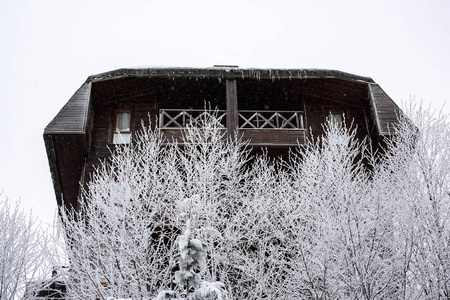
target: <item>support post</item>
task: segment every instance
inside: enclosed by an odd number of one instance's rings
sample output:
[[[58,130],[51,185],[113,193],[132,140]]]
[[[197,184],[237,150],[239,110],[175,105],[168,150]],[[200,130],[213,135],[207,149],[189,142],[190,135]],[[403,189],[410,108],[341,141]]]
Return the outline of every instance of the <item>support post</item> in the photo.
[[[238,112],[237,91],[237,87],[236,80],[226,80],[226,109],[227,135],[229,138],[238,127]]]

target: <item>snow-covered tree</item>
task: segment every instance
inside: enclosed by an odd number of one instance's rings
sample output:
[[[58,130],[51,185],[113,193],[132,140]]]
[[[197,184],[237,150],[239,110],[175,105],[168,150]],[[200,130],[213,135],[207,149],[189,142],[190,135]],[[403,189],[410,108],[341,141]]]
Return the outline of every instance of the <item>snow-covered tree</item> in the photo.
[[[354,129],[342,128],[331,123],[325,126],[325,134],[295,149],[288,161],[268,158],[265,154],[251,158],[246,144],[237,136],[228,138],[221,122],[207,112],[202,121],[185,128],[183,139],[177,143],[166,143],[159,131],[146,128],[135,135],[130,146],[119,146],[93,175],[80,199],[80,211],[61,213],[67,239],[67,253],[71,264],[67,276],[69,292],[72,298],[126,298],[139,299],[196,297],[194,292],[222,287],[230,299],[435,299],[448,297],[450,261],[449,240],[449,124],[445,117],[432,118],[419,112],[420,118],[402,116],[385,153],[373,153],[371,145],[356,139]],[[217,281],[224,285],[207,285]],[[218,294],[212,293],[208,296],[219,298]]]
[[[175,226],[176,213],[173,206],[174,202],[179,196],[173,186],[179,185],[181,179],[177,177],[177,162],[173,148],[165,148],[162,144],[163,140],[157,132],[144,130],[135,139],[132,147],[117,147],[109,162],[103,162],[92,178],[81,198],[79,211],[62,212],[62,221],[66,235],[67,253],[71,265],[66,274],[69,298],[73,299],[97,297],[104,300],[111,296],[122,298],[130,297],[139,299],[152,296],[164,283],[170,282],[171,272],[169,267],[173,253],[171,248],[179,231]]]
[[[175,278],[174,282],[177,286],[175,291],[161,291],[156,300],[166,300],[170,299],[179,300],[212,300],[216,299],[221,300],[227,300],[228,296],[222,282],[209,282],[202,279],[198,271],[205,266],[207,260],[206,245],[201,241],[192,237],[190,219],[187,219],[184,232],[177,238],[178,252],[175,257],[179,270],[175,272]]]
[[[355,130],[341,128],[332,123],[325,125],[325,136],[310,142],[295,155],[291,165],[291,194],[294,199],[291,203],[297,203],[287,223],[290,233],[289,240],[292,244],[292,269],[289,284],[291,290],[296,293],[294,297],[310,299],[379,299],[391,297],[396,289],[394,261],[395,257],[389,246],[391,242],[390,232],[391,220],[390,215],[384,210],[385,206],[373,188],[371,165],[376,158],[364,141],[358,141],[355,137]]]
[[[118,147],[111,156],[110,160],[102,163],[88,184],[80,200],[80,211],[62,212],[62,221],[67,239],[67,254],[71,263],[70,269],[66,273],[70,298],[96,297],[106,299],[111,296],[125,298],[131,297],[137,299],[154,297],[161,290],[170,290],[173,276],[172,267],[176,267],[174,243],[182,230],[177,220],[188,200],[191,213],[192,227],[208,229],[226,218],[228,207],[235,202],[238,181],[242,177],[238,170],[245,162],[244,143],[238,140],[227,142],[220,121],[206,113],[202,129],[192,126],[187,131],[181,148],[175,144],[165,145],[165,141],[158,131],[146,128],[135,136],[131,145]],[[219,263],[213,254],[202,276],[205,280],[213,282],[220,278]],[[215,237],[204,230],[199,233],[199,239],[214,248]]]
[[[18,201],[11,205],[7,198],[0,198],[0,300],[23,299],[26,290],[31,294],[34,290],[41,288],[42,272],[46,272],[45,263],[44,246],[47,242],[46,237],[36,220],[31,214],[27,215],[20,207],[20,202]]]
[[[401,286],[402,299],[449,299],[450,295],[450,124],[448,115],[425,108],[420,104],[411,103],[405,110],[408,117],[400,116],[399,126],[395,127],[396,136],[389,143],[385,161],[379,175],[378,189],[384,188],[384,197],[390,200],[395,222],[393,227],[394,243],[401,256],[403,278]]]

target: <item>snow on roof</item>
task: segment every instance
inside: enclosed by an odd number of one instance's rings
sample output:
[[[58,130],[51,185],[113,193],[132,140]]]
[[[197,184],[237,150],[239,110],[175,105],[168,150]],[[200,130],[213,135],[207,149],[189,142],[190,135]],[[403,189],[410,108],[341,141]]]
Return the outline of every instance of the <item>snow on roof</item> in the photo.
[[[237,66],[217,65],[214,67],[204,68],[182,67],[158,67],[124,68],[89,76],[87,80],[89,82],[101,81],[125,77],[149,77],[178,78],[182,77],[189,78],[225,78],[229,79],[246,78],[263,79],[261,78],[272,79],[287,79],[326,78],[334,78],[360,82],[365,83],[375,83],[370,77],[360,76],[336,70],[320,69],[279,69],[271,68],[267,69],[251,68],[238,68]]]

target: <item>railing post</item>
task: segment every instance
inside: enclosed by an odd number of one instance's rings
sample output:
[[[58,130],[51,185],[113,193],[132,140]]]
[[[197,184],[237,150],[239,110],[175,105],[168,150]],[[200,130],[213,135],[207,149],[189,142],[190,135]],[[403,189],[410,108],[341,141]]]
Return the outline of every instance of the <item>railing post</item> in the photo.
[[[164,122],[164,110],[161,109],[160,111],[159,118],[159,128],[163,128]]]
[[[236,80],[226,80],[226,98],[227,102],[226,107],[226,112],[227,134],[229,138],[238,127],[238,112],[237,87]]]

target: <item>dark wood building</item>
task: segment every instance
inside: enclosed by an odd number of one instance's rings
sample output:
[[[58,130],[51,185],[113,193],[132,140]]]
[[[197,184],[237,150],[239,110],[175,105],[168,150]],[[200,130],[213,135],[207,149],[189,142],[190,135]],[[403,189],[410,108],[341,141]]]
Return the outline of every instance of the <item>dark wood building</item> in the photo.
[[[308,135],[322,134],[322,125],[328,116],[349,126],[353,121],[357,126],[357,137],[369,137],[376,146],[389,136],[389,125],[396,122],[399,109],[387,94],[370,78],[333,70],[311,69],[240,69],[235,67],[199,68],[146,68],[122,69],[91,76],[82,85],[45,129],[44,138],[58,205],[76,206],[80,190],[79,185],[93,169],[98,160],[109,155],[108,147],[118,143],[127,143],[134,132],[141,128],[141,120],[148,122],[148,115],[152,120],[152,126],[158,126],[167,137],[177,137],[189,121],[204,112],[206,106],[216,109],[223,118],[223,124],[229,133],[237,130],[246,139],[250,139],[250,146],[255,149],[268,148],[273,155],[284,154],[288,148],[304,143]]]

